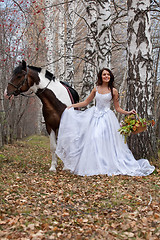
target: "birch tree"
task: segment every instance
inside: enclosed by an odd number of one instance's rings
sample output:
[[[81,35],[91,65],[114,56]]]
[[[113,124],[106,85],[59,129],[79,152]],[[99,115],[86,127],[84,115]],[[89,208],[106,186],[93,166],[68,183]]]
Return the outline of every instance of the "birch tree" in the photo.
[[[47,68],[50,72],[54,73],[55,72],[54,63],[53,64],[54,58],[54,29],[55,31],[54,24],[54,14],[52,6],[53,2],[53,0],[45,0],[45,12],[44,10],[45,22],[46,43],[47,49]]]
[[[74,79],[74,65],[73,60],[74,46],[75,32],[74,28],[75,26],[74,22],[75,23],[74,19],[75,17],[74,10],[76,6],[76,1],[72,1],[67,3],[66,20],[66,40],[66,79],[69,84],[73,87]]]
[[[101,68],[106,67],[110,68],[111,58],[111,17],[110,4],[110,0],[102,0],[100,1],[99,1],[97,9],[98,9],[98,13],[97,26],[98,30],[97,31],[98,51],[97,52],[97,64],[98,72]]]
[[[96,46],[97,26],[97,1],[95,0],[86,0],[86,2],[87,24],[88,32],[86,41],[85,60],[84,68],[83,73],[83,85],[81,95],[83,100],[84,99],[89,95],[89,94],[91,90],[94,86],[94,83],[97,75],[96,68],[96,55],[97,51]]]
[[[61,8],[59,10],[59,19],[58,24],[59,30],[58,32],[59,36],[58,47],[59,59],[58,63],[59,67],[59,79],[60,81],[64,81],[65,65],[64,57],[65,53],[65,30],[64,25],[65,27],[64,23],[65,19],[64,21],[64,4],[62,4]]]
[[[145,117],[148,119],[154,119],[154,86],[152,54],[152,48],[150,28],[151,26],[149,8],[150,10],[150,0],[143,1],[141,0],[127,0],[128,10],[128,76],[127,81],[128,85],[127,104],[128,109],[134,108],[141,117]],[[145,132],[138,136],[132,136],[128,142],[129,146],[134,154],[136,158],[143,157],[157,157],[157,148],[155,136],[155,132],[154,128],[150,128]]]
[[[159,26],[160,18],[160,3],[158,6],[158,2],[154,2],[153,0],[151,7],[151,12],[152,30],[152,35],[153,53],[154,70],[155,88],[155,105],[154,103],[155,111],[156,129],[156,135],[160,140],[160,110],[159,112],[160,106],[160,30]]]

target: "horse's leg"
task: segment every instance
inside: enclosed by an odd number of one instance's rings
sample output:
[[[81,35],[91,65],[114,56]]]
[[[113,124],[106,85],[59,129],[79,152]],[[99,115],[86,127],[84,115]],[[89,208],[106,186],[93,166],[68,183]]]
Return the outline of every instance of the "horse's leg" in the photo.
[[[57,158],[55,153],[56,149],[56,136],[54,131],[52,130],[50,134],[50,147],[52,155],[52,160],[51,164],[50,171],[56,171],[57,162]]]

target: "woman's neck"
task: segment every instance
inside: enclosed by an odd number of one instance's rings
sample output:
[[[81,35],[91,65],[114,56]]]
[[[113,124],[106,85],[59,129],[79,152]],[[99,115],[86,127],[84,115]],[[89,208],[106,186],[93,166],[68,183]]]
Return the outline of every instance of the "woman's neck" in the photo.
[[[103,88],[105,88],[110,89],[108,85],[108,82],[103,82],[101,86]]]

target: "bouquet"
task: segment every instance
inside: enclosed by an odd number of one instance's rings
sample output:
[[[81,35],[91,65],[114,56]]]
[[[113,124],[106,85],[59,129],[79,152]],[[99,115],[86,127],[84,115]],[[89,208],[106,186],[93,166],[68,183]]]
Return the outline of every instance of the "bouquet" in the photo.
[[[136,134],[142,132],[146,130],[148,125],[154,126],[155,125],[155,121],[153,120],[146,120],[146,118],[140,118],[137,113],[135,116],[134,114],[126,116],[122,122],[121,121],[120,127],[122,127],[118,130],[125,138],[125,144],[127,140],[127,137],[131,135],[132,134]]]

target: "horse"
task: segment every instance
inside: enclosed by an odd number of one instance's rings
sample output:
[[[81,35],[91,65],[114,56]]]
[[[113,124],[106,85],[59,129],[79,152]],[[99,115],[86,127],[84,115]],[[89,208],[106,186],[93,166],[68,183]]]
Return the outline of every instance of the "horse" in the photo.
[[[22,60],[18,67],[16,67],[13,71],[11,79],[8,84],[4,94],[5,98],[9,99],[13,96],[24,95],[24,92],[30,90],[35,93],[37,97],[41,100],[42,104],[42,111],[47,131],[49,135],[50,141],[50,147],[52,155],[52,160],[51,164],[50,171],[56,171],[57,161],[57,157],[55,153],[56,147],[56,138],[62,114],[68,105],[79,102],[79,96],[77,92],[71,87],[67,83],[56,80],[54,75],[47,70],[46,69],[32,66],[27,66],[26,61]]]

